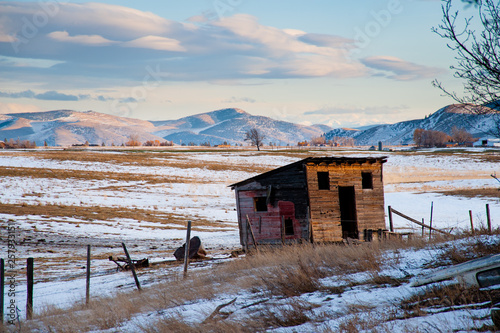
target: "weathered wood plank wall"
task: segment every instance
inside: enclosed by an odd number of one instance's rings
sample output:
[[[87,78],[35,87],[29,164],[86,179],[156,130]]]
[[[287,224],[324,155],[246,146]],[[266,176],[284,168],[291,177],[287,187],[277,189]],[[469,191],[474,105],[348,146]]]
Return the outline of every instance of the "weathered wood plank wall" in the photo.
[[[308,192],[311,208],[311,215],[310,220],[312,227],[312,233],[313,241],[318,242],[333,242],[342,240],[342,231],[339,198],[339,186],[354,186],[356,211],[359,235],[361,236],[364,229],[385,229],[384,204],[384,198],[382,174],[382,163],[367,163],[318,164],[310,163],[306,165]],[[329,172],[330,189],[320,190],[318,184],[318,172]],[[362,189],[362,172],[372,172],[373,188],[367,189]]]

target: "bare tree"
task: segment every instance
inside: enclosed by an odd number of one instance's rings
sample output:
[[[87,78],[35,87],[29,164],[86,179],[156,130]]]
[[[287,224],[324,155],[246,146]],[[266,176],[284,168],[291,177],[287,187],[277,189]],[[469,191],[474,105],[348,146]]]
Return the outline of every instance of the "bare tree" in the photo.
[[[129,140],[124,144],[127,146],[141,146],[141,142],[139,140],[139,135],[135,134],[133,134],[129,136]]]
[[[455,125],[452,129],[452,133],[451,138],[452,136],[453,141],[459,144],[463,144],[467,142],[473,142],[474,140],[473,136],[463,128],[458,129]]]
[[[413,139],[415,143],[418,147],[442,147],[446,146],[446,143],[450,140],[450,136],[445,133],[440,131],[430,130],[426,130],[419,128],[414,131]]]
[[[450,92],[437,80],[433,80],[433,85],[441,89],[444,93],[463,105],[466,111],[473,114],[495,114],[496,128],[488,133],[500,137],[500,39],[499,35],[500,27],[500,4],[493,0],[461,0],[470,5],[474,5],[478,12],[478,17],[461,17],[459,10],[452,10],[452,0],[445,0],[442,7],[443,15],[442,24],[432,30],[443,38],[449,40],[448,47],[456,53],[457,65],[449,67],[454,71],[454,76],[464,81],[464,95],[460,96],[455,92]]]
[[[245,133],[245,141],[250,141],[251,145],[256,146],[257,146],[258,151],[260,151],[260,146],[264,145],[263,144],[263,140],[265,139],[265,135],[259,132],[256,128],[252,128]]]
[[[324,136],[319,136],[317,137],[312,137],[311,140],[311,144],[315,146],[325,145],[326,144],[326,140]]]

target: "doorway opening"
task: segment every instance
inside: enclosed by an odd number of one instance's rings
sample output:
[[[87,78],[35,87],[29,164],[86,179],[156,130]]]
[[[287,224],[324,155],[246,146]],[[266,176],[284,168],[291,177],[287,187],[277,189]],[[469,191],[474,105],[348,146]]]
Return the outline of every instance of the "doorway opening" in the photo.
[[[339,202],[341,219],[342,233],[342,238],[353,238],[358,239],[357,216],[356,211],[355,194],[355,190],[354,186],[347,186],[343,187],[339,186]]]

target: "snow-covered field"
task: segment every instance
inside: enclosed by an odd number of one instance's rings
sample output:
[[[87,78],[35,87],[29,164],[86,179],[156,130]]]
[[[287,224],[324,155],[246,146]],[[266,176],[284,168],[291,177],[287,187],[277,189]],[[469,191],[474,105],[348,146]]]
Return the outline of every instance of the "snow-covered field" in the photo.
[[[228,185],[308,156],[342,155],[351,156],[388,155],[388,162],[384,165],[385,203],[413,218],[428,221],[433,203],[433,227],[455,231],[470,229],[469,210],[473,212],[474,222],[478,227],[486,224],[485,204],[489,204],[494,229],[500,226],[500,196],[474,197],[447,195],[443,191],[499,188],[500,184],[491,175],[500,173],[500,152],[475,150],[446,153],[432,151],[412,152],[311,151],[302,153],[279,151],[257,153],[253,151],[223,152],[219,151],[199,152],[194,151],[170,152],[164,156],[156,152],[136,160],[131,152],[82,152],[103,156],[98,160],[70,157],[78,152],[44,151],[25,152],[0,150],[0,257],[7,258],[8,248],[8,227],[15,228],[15,267],[9,271],[14,272],[17,283],[15,301],[23,319],[26,299],[25,276],[25,258],[35,257],[34,310],[39,312],[44,305],[68,306],[85,298],[85,266],[86,244],[91,244],[93,253],[91,288],[91,296],[113,294],[117,291],[132,290],[135,285],[129,272],[116,272],[114,263],[108,261],[108,256],[122,256],[121,241],[126,243],[133,258],[149,257],[151,261],[173,259],[173,251],[184,242],[186,221],[191,220],[193,224],[192,236],[199,236],[210,256],[225,261],[231,250],[239,248],[239,242],[234,195]],[[328,306],[339,311],[346,304],[361,299],[365,302],[391,303],[394,298],[411,293],[407,284],[396,288],[381,288],[369,291],[354,290],[330,301]],[[163,276],[180,271],[181,267],[159,265],[138,273],[144,287],[154,284]],[[448,313],[446,320],[469,322],[472,311],[455,311],[452,318]],[[401,218],[394,217],[395,229],[421,230]],[[407,253],[407,263],[424,259],[429,253]],[[94,173],[100,177],[78,177],[78,172]],[[398,324],[394,322],[388,331],[397,331]],[[437,314],[432,321],[443,321]],[[124,214],[115,217],[111,215],[118,211]],[[95,218],[87,216],[95,209]],[[84,217],[80,212],[81,208],[87,211]],[[418,317],[405,322],[418,322]],[[104,214],[97,208],[110,210]],[[60,172],[73,171],[70,176]]]

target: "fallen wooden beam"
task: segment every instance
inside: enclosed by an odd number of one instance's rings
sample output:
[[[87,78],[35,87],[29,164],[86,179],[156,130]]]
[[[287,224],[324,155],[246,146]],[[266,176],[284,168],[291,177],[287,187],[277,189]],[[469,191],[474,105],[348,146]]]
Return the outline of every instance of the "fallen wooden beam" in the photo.
[[[126,270],[130,269],[130,266],[127,259],[126,258],[118,257],[115,259],[111,256],[108,257],[109,261],[113,261],[118,267],[116,267],[122,270]],[[142,267],[149,267],[149,259],[145,258],[141,259],[135,259],[131,260],[135,268]]]

